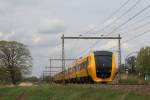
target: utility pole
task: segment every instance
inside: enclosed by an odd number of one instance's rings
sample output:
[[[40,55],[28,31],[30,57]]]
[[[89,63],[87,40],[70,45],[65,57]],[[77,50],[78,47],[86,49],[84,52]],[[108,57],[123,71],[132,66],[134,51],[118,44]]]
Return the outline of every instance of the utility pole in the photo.
[[[62,74],[63,81],[62,82],[64,85],[65,81],[64,79],[66,78],[64,78],[65,76],[64,70],[65,68],[65,60],[64,62],[65,57],[64,54],[65,56],[64,47],[64,33],[62,36],[62,70],[63,76]]]
[[[118,66],[122,65],[121,64],[121,44],[120,33],[119,35],[118,38],[119,36],[118,43]]]
[[[52,79],[51,70],[51,57],[50,59],[50,83],[52,83]]]
[[[120,70],[121,64],[121,41],[120,37],[121,38],[119,33],[118,38],[119,38],[118,41],[118,63],[119,75],[119,79],[121,79],[121,74]]]
[[[52,77],[51,72],[52,74],[51,69],[51,57],[50,59],[50,64],[48,68],[47,66],[44,68],[48,69],[49,67],[49,83],[52,83]]]

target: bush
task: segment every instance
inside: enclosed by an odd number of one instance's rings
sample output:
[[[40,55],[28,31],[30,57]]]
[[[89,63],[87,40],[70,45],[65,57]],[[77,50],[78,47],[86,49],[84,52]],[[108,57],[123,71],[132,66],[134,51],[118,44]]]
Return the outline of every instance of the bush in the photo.
[[[138,83],[140,79],[134,75],[128,75],[128,78],[126,79],[121,79],[117,82],[124,84],[138,84]]]

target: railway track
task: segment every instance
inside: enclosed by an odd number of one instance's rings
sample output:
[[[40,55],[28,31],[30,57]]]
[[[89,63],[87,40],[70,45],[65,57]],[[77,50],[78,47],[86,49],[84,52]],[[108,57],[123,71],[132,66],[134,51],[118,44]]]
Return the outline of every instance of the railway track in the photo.
[[[128,92],[132,92],[140,94],[142,93],[149,94],[150,96],[150,83],[149,85],[147,84],[66,84],[66,86],[68,86],[75,87],[73,86],[81,88],[86,88],[93,89],[91,88],[96,89],[111,90],[120,91],[124,91],[128,93]]]

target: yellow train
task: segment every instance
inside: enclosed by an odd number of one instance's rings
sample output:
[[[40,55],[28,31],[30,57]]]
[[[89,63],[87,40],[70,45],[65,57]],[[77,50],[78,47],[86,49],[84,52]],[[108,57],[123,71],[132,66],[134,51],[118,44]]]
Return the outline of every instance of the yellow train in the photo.
[[[111,82],[115,78],[116,72],[116,63],[115,56],[113,52],[105,51],[94,51],[90,53],[83,57],[80,57],[77,61],[70,65],[68,69],[67,69],[63,72],[62,72],[55,74],[53,78],[55,82],[62,82],[63,80],[67,83],[71,82],[75,83],[79,83],[79,82],[83,83],[96,82],[94,83],[103,82]]]

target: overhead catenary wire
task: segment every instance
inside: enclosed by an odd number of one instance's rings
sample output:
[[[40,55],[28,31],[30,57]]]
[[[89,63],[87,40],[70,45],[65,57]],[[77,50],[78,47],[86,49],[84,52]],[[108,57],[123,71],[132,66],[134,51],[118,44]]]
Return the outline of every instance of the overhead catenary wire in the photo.
[[[147,30],[141,33],[134,36],[133,37],[123,41],[122,43],[127,43],[136,39],[150,32],[150,28],[149,30]],[[116,45],[110,48],[108,49],[112,49],[118,45]]]
[[[134,48],[140,45],[138,44],[134,45],[133,45],[131,49],[130,47],[131,51],[133,49],[136,49]],[[141,41],[143,42],[139,41],[141,45],[142,43],[142,46],[145,42],[146,41]],[[150,41],[148,39],[146,43],[149,43]]]
[[[134,28],[127,31],[121,33],[121,35],[126,34],[130,31],[135,31],[140,29],[148,25],[150,25],[150,21],[147,22]]]
[[[135,5],[133,5],[126,11],[117,18],[107,25],[98,31],[94,32],[96,33],[101,32],[112,25],[123,17],[135,8],[142,0],[138,0],[133,4]]]
[[[117,9],[110,15],[106,18],[107,19],[102,22],[103,23],[98,24],[98,26],[105,24],[108,20],[109,20],[115,15],[124,7],[132,0],[128,0],[126,1]],[[96,29],[97,27],[96,26],[86,32],[82,33],[85,34],[86,34]]]
[[[150,28],[149,30],[147,30],[141,33],[136,35],[132,38],[130,38],[127,40],[123,41],[123,43],[132,41],[140,37],[141,36],[142,36],[150,32]]]
[[[131,17],[126,21],[117,27],[107,34],[108,35],[112,34],[114,32],[120,28],[125,25],[130,21],[142,13],[146,10],[150,8],[150,5],[147,6],[138,12],[133,16]]]
[[[136,21],[129,25],[122,28],[120,29],[128,29],[128,28],[133,26],[134,25],[144,21],[145,20],[149,19],[150,17],[150,15],[149,15],[145,17],[137,21]]]

